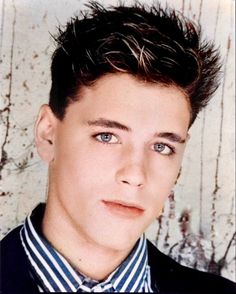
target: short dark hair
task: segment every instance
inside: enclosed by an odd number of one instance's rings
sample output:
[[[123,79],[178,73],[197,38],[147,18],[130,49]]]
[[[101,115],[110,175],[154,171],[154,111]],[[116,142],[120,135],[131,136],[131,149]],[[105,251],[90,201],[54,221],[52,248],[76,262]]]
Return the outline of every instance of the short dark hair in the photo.
[[[101,77],[110,73],[128,73],[140,80],[163,85],[175,85],[186,93],[191,105],[191,117],[190,126],[200,110],[205,107],[218,86],[220,64],[218,51],[212,43],[200,40],[201,34],[200,26],[195,24],[178,12],[169,8],[162,8],[159,3],[150,7],[139,3],[129,7],[123,5],[113,6],[106,8],[94,1],[90,1],[86,11],[82,12],[80,16],[73,17],[67,24],[65,28],[59,28],[59,33],[55,38],[57,47],[52,57],[51,73],[52,82],[49,105],[58,119],[62,120],[68,104],[78,99],[81,86],[90,86]]]

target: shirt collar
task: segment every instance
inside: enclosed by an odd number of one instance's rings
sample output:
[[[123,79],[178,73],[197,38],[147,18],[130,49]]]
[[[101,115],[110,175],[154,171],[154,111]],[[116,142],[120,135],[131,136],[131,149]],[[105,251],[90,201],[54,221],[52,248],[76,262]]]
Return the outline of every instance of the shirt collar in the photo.
[[[21,237],[22,243],[31,265],[31,273],[39,287],[45,291],[52,292],[75,292],[79,291],[90,292],[144,292],[151,292],[150,279],[150,269],[148,265],[147,254],[147,248],[146,239],[144,234],[136,243],[132,251],[117,269],[109,275],[107,279],[102,282],[95,281],[88,278],[77,272],[58,251],[54,249],[50,243],[44,238],[40,229],[44,211],[45,205],[41,204],[33,210],[31,215],[26,218],[24,225],[21,231]]]

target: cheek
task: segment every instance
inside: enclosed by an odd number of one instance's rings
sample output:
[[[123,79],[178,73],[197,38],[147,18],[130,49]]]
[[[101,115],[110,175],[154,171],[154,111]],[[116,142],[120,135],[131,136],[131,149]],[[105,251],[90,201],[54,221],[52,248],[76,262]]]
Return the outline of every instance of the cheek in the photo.
[[[178,174],[180,165],[174,164],[175,165],[171,164],[166,164],[160,165],[159,161],[159,166],[152,169],[152,171],[150,175],[151,179],[149,183],[149,202],[148,206],[150,207],[152,212],[151,213],[154,217],[158,217],[162,211],[162,209],[172,190],[175,184]]]
[[[164,205],[171,193],[172,185],[167,186],[167,185],[160,187],[160,184],[159,187],[157,185],[156,189],[155,194],[151,194],[154,196],[150,198],[150,202],[148,206],[149,206],[150,210],[151,221],[152,221],[158,217],[159,217],[163,210]]]
[[[172,159],[170,158],[165,157],[161,158],[158,158],[154,163],[150,169],[150,173],[149,173],[151,180],[152,184],[158,189],[162,191],[170,191],[173,187],[177,178],[181,164],[181,159],[179,158]]]
[[[108,147],[101,146],[98,144],[92,144],[89,142],[86,143],[82,142],[71,142],[67,144],[60,144],[57,150],[54,163],[57,167],[57,171],[64,182],[64,178],[71,184],[78,186],[82,184],[83,186],[87,185],[87,189],[93,184],[105,184],[108,180],[114,174],[117,158],[116,154]]]

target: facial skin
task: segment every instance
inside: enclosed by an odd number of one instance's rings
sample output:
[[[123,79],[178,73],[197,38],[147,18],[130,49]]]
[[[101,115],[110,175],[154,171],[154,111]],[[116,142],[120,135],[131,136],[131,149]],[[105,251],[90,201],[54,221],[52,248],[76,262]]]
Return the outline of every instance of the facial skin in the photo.
[[[93,246],[115,251],[129,252],[144,231],[161,212],[165,201],[173,188],[180,168],[187,138],[187,134],[190,118],[190,106],[183,92],[173,86],[165,87],[155,84],[141,82],[126,74],[111,74],[99,79],[94,86],[84,88],[77,102],[71,103],[67,109],[65,118],[61,121],[55,118],[47,105],[42,108],[36,127],[36,143],[40,156],[49,163],[49,190],[48,201],[44,223],[45,234],[55,231],[66,241],[78,239]]]

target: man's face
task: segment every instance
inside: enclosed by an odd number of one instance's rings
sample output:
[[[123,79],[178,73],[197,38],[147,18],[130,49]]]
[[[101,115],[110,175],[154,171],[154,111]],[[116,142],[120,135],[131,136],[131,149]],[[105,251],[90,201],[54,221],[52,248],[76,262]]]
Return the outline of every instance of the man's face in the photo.
[[[185,146],[190,118],[190,108],[186,98],[182,92],[173,86],[165,87],[156,84],[142,83],[131,76],[126,74],[112,74],[99,79],[93,87],[84,87],[78,102],[73,103],[68,106],[64,120],[56,122],[53,146],[53,158],[50,164],[49,200],[65,214],[60,217],[66,217],[79,235],[93,243],[118,250],[123,250],[131,247],[152,221],[161,213],[163,205],[175,183],[180,167]]]

